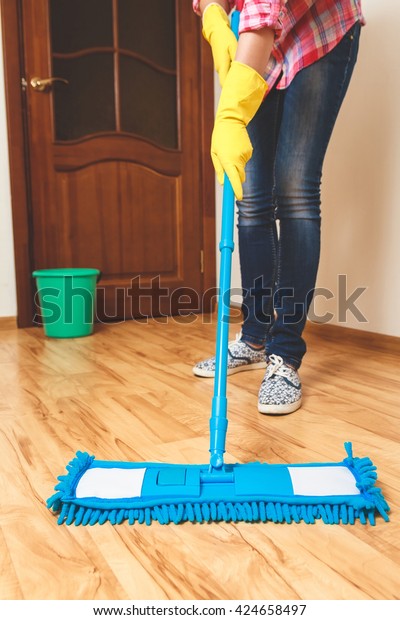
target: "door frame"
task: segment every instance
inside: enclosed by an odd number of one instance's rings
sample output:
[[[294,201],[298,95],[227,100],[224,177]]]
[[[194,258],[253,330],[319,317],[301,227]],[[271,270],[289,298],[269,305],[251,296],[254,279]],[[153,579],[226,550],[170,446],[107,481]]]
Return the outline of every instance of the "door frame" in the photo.
[[[31,232],[30,177],[28,149],[28,133],[26,102],[23,84],[25,77],[21,6],[21,0],[0,0],[0,9],[2,30],[7,121],[12,212],[17,300],[17,327],[31,327],[35,312],[34,303],[33,258]],[[214,73],[212,57],[209,47],[201,35],[200,23],[198,41],[200,48],[200,74],[201,142],[202,146],[200,155],[201,171],[201,206],[203,246],[203,264],[201,300],[201,311],[210,311],[213,307],[214,293],[216,284],[215,255],[215,177],[209,153],[209,148],[214,116]]]

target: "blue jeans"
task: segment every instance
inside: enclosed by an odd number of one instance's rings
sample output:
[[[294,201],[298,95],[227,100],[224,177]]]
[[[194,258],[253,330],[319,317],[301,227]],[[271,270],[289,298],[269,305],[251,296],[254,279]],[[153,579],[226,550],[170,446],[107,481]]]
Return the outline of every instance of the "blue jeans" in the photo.
[[[302,335],[315,286],[320,252],[320,187],[324,157],[338,113],[347,90],[356,61],[361,27],[358,22],[327,55],[298,73],[286,90],[272,89],[247,128],[253,147],[253,155],[247,165],[243,200],[237,202],[240,263],[243,293],[243,314],[242,339],[254,344],[266,344],[267,355],[280,355],[288,363],[298,368],[306,351],[306,345]],[[279,219],[279,234],[276,226]]]

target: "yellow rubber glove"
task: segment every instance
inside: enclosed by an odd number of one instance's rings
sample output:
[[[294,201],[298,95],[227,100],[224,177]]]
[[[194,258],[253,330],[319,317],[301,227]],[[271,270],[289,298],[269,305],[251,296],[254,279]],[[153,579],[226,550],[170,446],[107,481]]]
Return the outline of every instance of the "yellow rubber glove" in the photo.
[[[202,32],[204,37],[211,46],[214,64],[216,70],[219,76],[219,80],[222,87],[236,53],[237,45],[237,40],[230,27],[228,16],[222,7],[217,4],[212,4],[207,6],[203,14],[202,22],[203,26]]]
[[[247,65],[234,61],[226,79],[221,94],[215,120],[211,144],[211,156],[219,182],[223,183],[225,171],[231,183],[236,197],[239,201],[243,198],[242,184],[245,179],[245,165],[252,155],[253,148],[246,127],[257,111],[262,102],[267,89],[267,85],[264,79],[253,69]]]

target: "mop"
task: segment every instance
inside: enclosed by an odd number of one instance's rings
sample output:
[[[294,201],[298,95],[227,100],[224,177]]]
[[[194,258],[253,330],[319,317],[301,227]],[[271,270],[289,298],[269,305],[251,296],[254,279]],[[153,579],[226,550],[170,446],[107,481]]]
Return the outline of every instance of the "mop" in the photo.
[[[226,174],[224,180],[220,250],[220,281],[216,346],[216,363],[210,425],[210,456],[208,464],[199,465],[146,462],[140,463],[99,460],[85,452],[77,452],[75,458],[66,466],[67,474],[58,477],[55,492],[47,501],[48,508],[58,515],[58,524],[93,525],[108,522],[114,525],[124,522],[150,525],[154,521],[164,524],[188,522],[234,522],[315,523],[318,519],[327,524],[375,524],[377,515],[388,521],[389,507],[376,483],[377,477],[376,468],[369,458],[354,457],[350,441],[344,444],[347,456],[341,461],[305,464],[274,464],[255,462],[244,464],[229,464],[224,462],[227,428],[227,398],[226,394],[230,301],[230,288],[233,241],[235,196]],[[233,12],[232,28],[237,34],[239,12]]]

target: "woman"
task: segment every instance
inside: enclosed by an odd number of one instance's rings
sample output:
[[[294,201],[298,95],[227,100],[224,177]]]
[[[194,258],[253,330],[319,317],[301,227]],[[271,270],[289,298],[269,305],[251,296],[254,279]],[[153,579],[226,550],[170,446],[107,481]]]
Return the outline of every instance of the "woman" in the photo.
[[[243,2],[198,0],[193,3],[195,11],[203,16],[203,35],[210,42],[222,89],[212,137],[211,154],[218,178],[222,184],[224,171],[229,176],[237,199],[240,265],[242,278],[244,319],[240,339],[229,345],[228,374],[268,365],[260,388],[258,410],[267,414],[288,414],[301,406],[301,382],[297,373],[307,348],[302,335],[315,285],[320,251],[320,188],[323,160],[337,116],[348,87],[356,60],[361,26],[364,22],[359,0],[286,0],[247,0]],[[238,46],[230,29],[227,13],[236,5],[241,11]],[[196,376],[214,376],[215,357],[196,364],[193,370]]]

